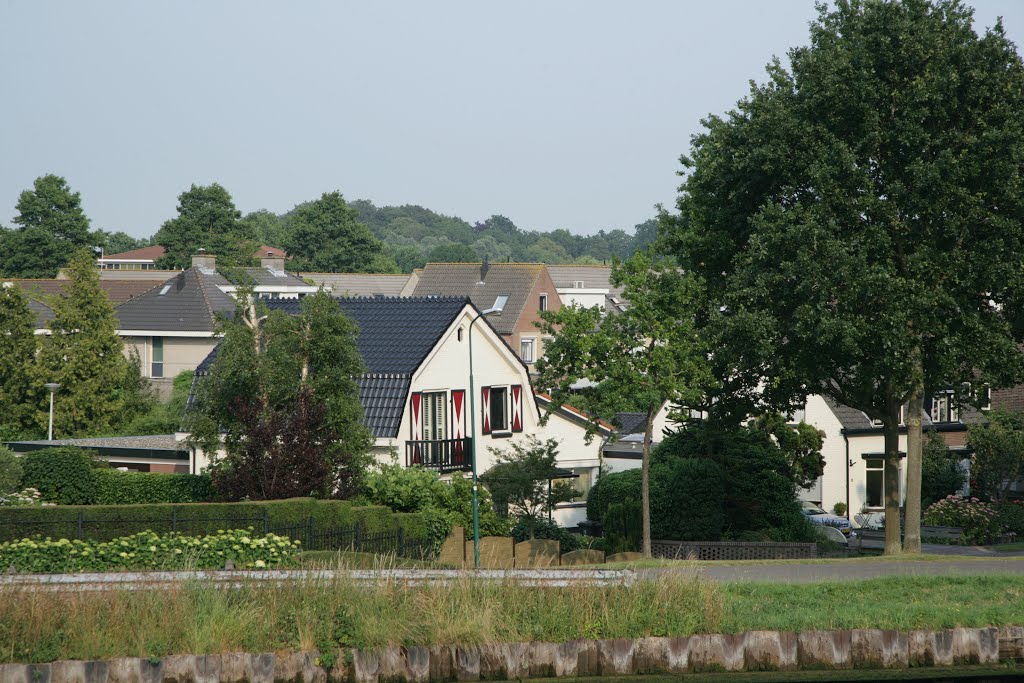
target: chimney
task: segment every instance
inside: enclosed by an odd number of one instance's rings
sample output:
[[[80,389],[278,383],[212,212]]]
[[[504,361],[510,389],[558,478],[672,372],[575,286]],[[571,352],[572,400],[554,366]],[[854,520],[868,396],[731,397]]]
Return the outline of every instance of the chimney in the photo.
[[[488,260],[485,255],[480,266],[480,284],[485,282],[486,275],[489,269],[489,264]]]
[[[205,249],[201,248],[200,247],[192,257],[192,267],[197,268],[202,271],[216,271],[216,256],[214,255],[207,254]]]
[[[268,251],[261,255],[261,267],[269,271],[276,273],[278,272],[283,273],[285,270],[285,256],[277,255],[274,252]]]

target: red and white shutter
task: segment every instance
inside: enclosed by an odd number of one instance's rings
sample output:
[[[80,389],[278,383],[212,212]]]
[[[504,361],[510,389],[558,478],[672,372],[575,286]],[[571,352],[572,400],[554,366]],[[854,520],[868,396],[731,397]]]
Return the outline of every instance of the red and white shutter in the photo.
[[[422,440],[422,394],[418,392],[413,392],[410,399],[411,415],[411,438],[414,442]],[[420,464],[422,460],[421,455],[421,444],[414,444],[412,460],[413,464]]]
[[[491,434],[490,415],[490,387],[481,387],[482,397],[481,403],[482,409],[482,434]]]
[[[511,385],[511,431],[516,432],[523,432],[522,407],[522,385]]]
[[[451,390],[451,436],[455,440],[454,449],[455,462],[462,463],[464,452],[462,441],[466,436],[465,415],[465,390]]]

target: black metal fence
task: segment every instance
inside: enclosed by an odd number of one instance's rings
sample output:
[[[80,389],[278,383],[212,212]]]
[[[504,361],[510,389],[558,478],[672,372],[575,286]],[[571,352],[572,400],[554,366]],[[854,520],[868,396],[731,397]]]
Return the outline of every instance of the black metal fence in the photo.
[[[437,440],[406,440],[406,466],[421,466],[428,469],[433,469],[443,473],[459,471],[468,471],[472,470],[471,454],[472,442],[470,438]]]
[[[312,516],[300,523],[285,525],[273,525],[267,514],[256,516],[187,517],[178,515],[176,510],[166,517],[132,518],[111,517],[90,518],[83,509],[65,519],[42,521],[32,520],[0,519],[0,542],[30,537],[42,537],[102,541],[147,531],[161,533],[174,532],[186,535],[202,535],[224,530],[252,528],[256,533],[271,533],[300,541],[303,550],[351,551],[416,559],[429,559],[434,546],[423,538],[408,538],[404,527],[370,532],[361,522],[351,526],[325,526]]]

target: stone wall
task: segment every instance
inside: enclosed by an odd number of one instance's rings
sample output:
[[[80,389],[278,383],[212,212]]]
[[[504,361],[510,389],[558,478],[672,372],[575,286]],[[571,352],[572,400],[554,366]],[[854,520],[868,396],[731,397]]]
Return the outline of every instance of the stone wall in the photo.
[[[34,665],[16,664],[0,665],[0,683],[250,683],[351,681],[361,683],[502,680],[555,677],[600,676],[665,673],[678,674],[708,671],[757,671],[811,669],[885,668],[998,664],[1024,660],[1024,626],[928,631],[861,630],[790,632],[761,631],[727,635],[707,634],[670,638],[657,637],[553,643],[515,643],[472,646],[400,646],[340,652],[331,667],[322,666],[318,653],[268,654],[176,655],[158,659],[126,658],[92,662],[68,661]]]

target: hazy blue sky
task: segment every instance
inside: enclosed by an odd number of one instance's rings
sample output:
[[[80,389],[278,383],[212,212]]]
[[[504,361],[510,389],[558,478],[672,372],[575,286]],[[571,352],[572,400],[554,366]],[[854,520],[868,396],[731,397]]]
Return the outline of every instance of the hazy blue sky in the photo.
[[[525,229],[567,228],[575,232],[631,226],[653,215],[653,205],[674,201],[679,157],[705,114],[724,111],[746,92],[748,78],[761,79],[766,61],[807,40],[807,24],[815,14],[813,0],[616,2],[422,2],[183,2],[0,0],[0,224],[9,225],[18,193],[47,171],[67,177],[96,227],[147,236],[174,214],[177,195],[194,183],[221,182],[244,213],[263,207],[279,213],[331,189],[380,204],[415,203],[473,221],[501,212]],[[1016,43],[1024,36],[1024,1],[975,0],[977,26],[991,26],[999,15]]]

